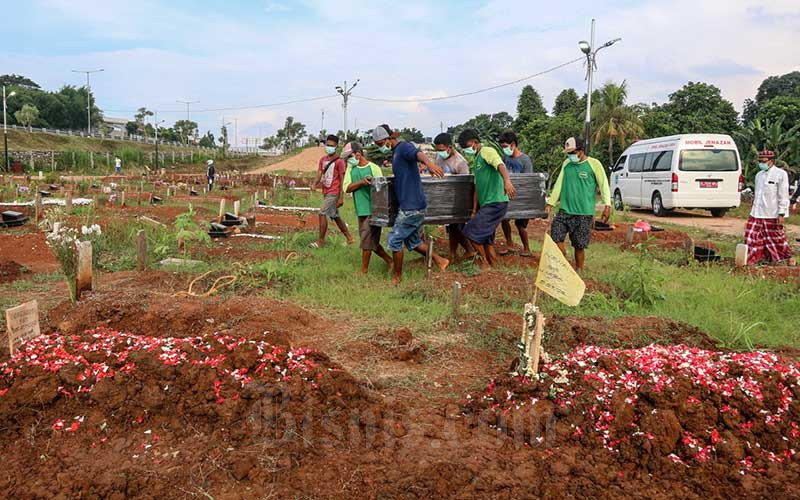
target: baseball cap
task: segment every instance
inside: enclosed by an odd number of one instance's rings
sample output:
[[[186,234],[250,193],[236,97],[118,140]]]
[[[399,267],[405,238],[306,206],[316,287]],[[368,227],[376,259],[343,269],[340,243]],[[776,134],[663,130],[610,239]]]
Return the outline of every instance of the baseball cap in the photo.
[[[361,144],[357,142],[350,142],[345,145],[340,155],[341,159],[347,159],[352,155],[363,150],[363,148]]]
[[[761,158],[773,159],[775,158],[775,154],[774,152],[770,150],[764,149],[758,153],[758,157]]]
[[[380,141],[388,139],[393,136],[393,132],[389,126],[384,124],[378,126],[374,129],[372,133],[372,137],[373,141]]]
[[[573,137],[566,140],[563,152],[567,154],[573,153],[576,150],[584,150],[584,145],[582,139]]]

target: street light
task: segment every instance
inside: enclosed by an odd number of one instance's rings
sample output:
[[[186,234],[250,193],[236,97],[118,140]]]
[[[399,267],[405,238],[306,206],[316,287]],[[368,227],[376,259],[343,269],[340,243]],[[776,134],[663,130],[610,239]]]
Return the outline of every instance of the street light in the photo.
[[[72,72],[81,73],[85,73],[87,81],[87,134],[91,137],[91,93],[89,79],[89,75],[92,73],[96,73],[103,72],[105,69],[98,69],[96,70],[72,70]]]
[[[10,173],[10,168],[8,156],[8,143],[7,124],[7,120],[6,116],[7,112],[7,106],[6,102],[8,97],[12,97],[17,94],[13,91],[6,97],[6,88],[7,87],[3,86],[3,120],[4,142],[5,170]]]
[[[186,105],[187,109],[187,122],[190,121],[190,105],[193,104],[201,102],[199,101],[186,101],[178,100],[175,102],[181,103]],[[188,133],[186,139],[186,143],[188,146]]]
[[[157,111],[155,111],[154,114],[155,141],[155,168],[157,172],[159,166],[158,143],[159,139],[158,138],[158,128],[160,124],[165,122],[165,120],[158,121],[157,115]]]
[[[592,19],[591,34],[591,42],[581,41],[578,44],[579,49],[587,56],[587,80],[588,84],[587,97],[587,103],[585,117],[585,138],[584,142],[585,152],[588,155],[590,147],[590,138],[591,128],[590,124],[591,116],[591,101],[592,95],[593,73],[596,68],[596,54],[601,50],[612,45],[622,39],[620,37],[607,42],[593,51],[593,46],[595,42],[595,19]]]
[[[344,82],[344,86],[336,86],[335,89],[343,98],[343,103],[344,127],[345,141],[347,140],[348,132],[347,109],[349,96],[351,95],[352,91],[357,85],[361,79],[357,79],[355,83],[350,87],[347,86],[347,81]]]

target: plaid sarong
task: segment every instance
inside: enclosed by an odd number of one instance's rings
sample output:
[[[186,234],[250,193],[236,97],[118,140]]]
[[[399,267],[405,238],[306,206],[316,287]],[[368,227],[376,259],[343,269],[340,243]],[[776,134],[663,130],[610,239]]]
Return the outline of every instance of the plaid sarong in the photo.
[[[783,227],[778,225],[777,218],[773,219],[763,219],[755,218],[751,216],[748,221],[745,233],[745,242],[748,246],[748,264],[756,264],[763,260],[767,260],[777,262],[788,259],[792,257],[792,251],[787,241]]]

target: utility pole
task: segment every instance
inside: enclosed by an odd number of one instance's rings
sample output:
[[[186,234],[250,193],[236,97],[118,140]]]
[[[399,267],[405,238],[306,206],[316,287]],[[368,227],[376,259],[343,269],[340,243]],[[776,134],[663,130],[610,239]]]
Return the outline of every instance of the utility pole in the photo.
[[[15,96],[15,92],[13,91],[7,96],[6,93],[6,88],[7,87],[3,86],[3,122],[4,144],[4,151],[5,161],[4,165],[7,172],[11,172],[8,155],[8,145],[7,122],[7,97],[11,97]]]
[[[238,118],[236,118],[234,119],[235,131],[235,146],[237,147],[239,146],[238,135]]]
[[[325,110],[323,108],[321,111],[321,123],[320,134],[320,138],[321,140],[321,136],[323,129],[324,131]]]
[[[91,136],[91,94],[89,77],[91,73],[96,73],[103,72],[105,69],[99,69],[95,70],[72,70],[72,72],[81,73],[86,73],[87,103],[87,134]]]
[[[443,123],[444,122],[440,121],[440,133],[443,133],[444,129],[443,128]]]
[[[159,164],[158,143],[159,143],[158,132],[159,124],[164,122],[165,120],[158,121],[157,111],[155,111],[154,114],[155,141],[155,166],[156,172],[159,168]]]
[[[352,93],[352,90],[356,87],[360,80],[361,79],[357,79],[355,83],[350,87],[347,86],[347,81],[344,81],[344,86],[336,86],[335,89],[343,98],[343,105],[342,103],[344,119],[343,117],[345,141],[348,133],[347,109],[349,97]]]
[[[186,119],[188,123],[190,120],[190,105],[193,104],[201,102],[199,101],[188,101],[176,100],[176,102],[181,103],[186,105],[187,111],[187,117]],[[188,133],[186,139],[186,143],[188,146]]]
[[[592,96],[593,74],[597,68],[596,61],[596,54],[604,48],[608,47],[621,40],[621,38],[617,38],[607,42],[595,50],[595,19],[592,19],[591,30],[591,42],[581,41],[578,43],[580,50],[587,56],[587,96],[585,117],[584,146],[587,156],[590,148],[591,128],[591,104]]]

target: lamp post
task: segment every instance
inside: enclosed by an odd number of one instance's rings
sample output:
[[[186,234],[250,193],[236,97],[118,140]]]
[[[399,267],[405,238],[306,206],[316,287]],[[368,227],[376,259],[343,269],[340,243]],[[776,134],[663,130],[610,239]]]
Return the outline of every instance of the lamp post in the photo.
[[[158,121],[157,110],[154,114],[155,141],[155,168],[157,172],[159,166],[159,162],[158,145],[159,141],[158,134],[158,128],[160,124],[165,122],[165,120]]]
[[[87,134],[91,137],[91,92],[90,88],[89,75],[92,73],[96,73],[103,72],[105,69],[99,69],[95,70],[72,70],[72,72],[81,73],[86,73],[87,99]]]
[[[590,149],[591,119],[591,103],[592,95],[593,73],[596,68],[596,54],[601,50],[612,45],[622,39],[620,37],[607,42],[598,48],[593,50],[595,42],[595,19],[592,19],[591,32],[591,42],[584,41],[580,41],[578,45],[580,49],[587,57],[587,76],[586,78],[588,83],[586,112],[585,113],[585,136],[584,141],[585,153],[588,154]]]
[[[16,94],[13,90],[8,96],[6,94],[6,88],[7,87],[3,86],[3,122],[4,144],[5,170],[10,173],[10,166],[8,156],[8,145],[7,122],[7,104],[6,102],[8,97],[12,97]]]
[[[190,121],[190,105],[193,104],[201,102],[199,101],[186,101],[178,100],[175,102],[181,103],[186,105],[187,109],[187,122]],[[186,143],[188,146],[188,133],[186,139]]]
[[[230,144],[228,139],[227,126],[231,125],[234,122],[225,122],[225,118],[223,114],[222,125],[222,127],[220,133],[222,133],[222,129],[225,129],[225,135],[223,138],[223,159],[225,158],[226,146]]]
[[[342,105],[343,109],[344,135],[345,135],[344,140],[347,141],[348,130],[347,109],[349,97],[352,93],[352,90],[356,87],[360,80],[361,79],[357,79],[355,83],[350,87],[347,86],[347,81],[345,81],[343,86],[336,86],[335,89],[343,98],[343,103]]]

